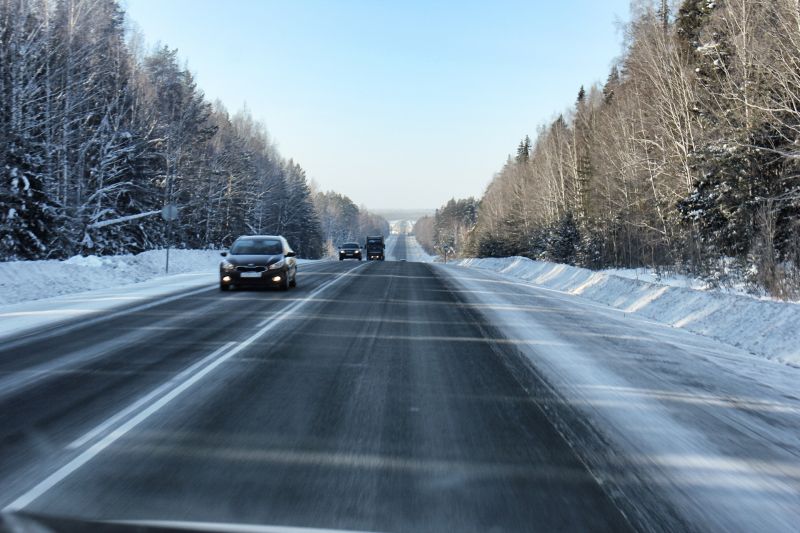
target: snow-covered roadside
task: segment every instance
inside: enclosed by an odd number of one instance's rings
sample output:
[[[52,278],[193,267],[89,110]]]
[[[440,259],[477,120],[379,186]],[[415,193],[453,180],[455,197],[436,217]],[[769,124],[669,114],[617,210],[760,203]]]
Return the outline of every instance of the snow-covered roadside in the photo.
[[[535,261],[519,257],[462,260],[454,264],[492,271],[534,284],[541,287],[583,297],[609,306],[624,312],[638,315],[714,338],[763,357],[800,366],[800,308],[798,304],[756,299],[746,296],[711,290],[695,290],[680,283],[660,282],[654,280],[635,279],[630,272],[595,271],[566,265]]]
[[[118,285],[119,286],[21,302],[0,306],[0,341],[4,337],[51,326],[78,317],[110,312],[120,307],[143,302],[172,293],[185,294],[193,290],[215,289],[218,282],[218,273],[212,269],[208,271],[162,276],[143,282]]]
[[[397,261],[398,259],[395,255],[395,248],[399,239],[405,239],[405,260],[409,262],[424,262],[426,263],[433,262],[436,258],[427,254],[418,242],[415,236],[393,234],[386,238],[386,258],[390,261]]]
[[[157,250],[134,255],[74,257],[67,260],[25,261],[0,263],[0,338],[10,335],[45,327],[78,317],[111,311],[118,307],[131,305],[174,293],[182,293],[216,287],[218,282],[218,266],[221,260],[219,250],[170,250],[170,275],[164,273],[165,251]],[[299,259],[302,264],[311,261]]]
[[[395,249],[397,242],[399,236],[396,234],[392,234],[385,238],[385,257],[387,261],[396,261],[395,253]]]
[[[428,254],[422,247],[417,240],[416,236],[412,236],[407,238],[406,248],[407,260],[411,262],[423,262],[428,263],[436,261],[436,257]]]
[[[155,250],[133,255],[73,257],[67,260],[17,261],[0,263],[0,304],[10,304],[62,295],[116,287],[149,280],[165,275],[165,250]],[[214,273],[221,259],[219,250],[170,250],[170,275],[198,272]]]
[[[648,522],[656,530],[743,531],[795,531],[800,519],[800,401],[797,394],[800,369],[774,362],[701,336],[556,291],[541,288],[489,270],[441,265],[437,267],[469,306],[485,316],[506,345],[518,349],[550,387],[547,395],[535,381],[526,385],[612,494],[619,494],[627,512]]]

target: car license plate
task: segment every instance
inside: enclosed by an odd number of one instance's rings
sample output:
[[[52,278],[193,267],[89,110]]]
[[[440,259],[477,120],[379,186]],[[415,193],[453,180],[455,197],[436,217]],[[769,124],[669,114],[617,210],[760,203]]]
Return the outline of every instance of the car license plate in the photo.
[[[259,272],[243,272],[239,275],[243,278],[259,278],[261,277],[261,273]]]

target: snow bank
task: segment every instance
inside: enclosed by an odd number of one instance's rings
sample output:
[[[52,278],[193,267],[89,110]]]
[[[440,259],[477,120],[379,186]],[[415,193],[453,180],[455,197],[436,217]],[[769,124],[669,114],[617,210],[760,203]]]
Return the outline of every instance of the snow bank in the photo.
[[[155,250],[133,255],[73,257],[67,260],[17,261],[0,263],[0,305],[9,304],[92,290],[110,288],[152,279],[165,274],[165,250]],[[170,250],[170,275],[192,272],[204,272],[215,273],[221,258],[218,250]]]
[[[566,265],[535,261],[521,257],[460,260],[454,264],[494,271],[546,288],[584,297],[607,305],[627,313],[632,313],[707,336],[767,358],[800,366],[800,304],[761,300],[745,296],[710,290],[697,290],[678,284],[673,285],[618,275],[611,271],[595,271]]]

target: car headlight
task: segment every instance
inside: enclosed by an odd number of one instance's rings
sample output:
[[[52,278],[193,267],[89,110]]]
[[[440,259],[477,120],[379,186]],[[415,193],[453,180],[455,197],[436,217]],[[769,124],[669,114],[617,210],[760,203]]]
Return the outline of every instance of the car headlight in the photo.
[[[268,266],[269,270],[273,270],[278,269],[283,267],[286,261],[282,259]]]
[[[227,261],[223,261],[221,264],[221,269],[228,272],[236,270],[236,266]]]

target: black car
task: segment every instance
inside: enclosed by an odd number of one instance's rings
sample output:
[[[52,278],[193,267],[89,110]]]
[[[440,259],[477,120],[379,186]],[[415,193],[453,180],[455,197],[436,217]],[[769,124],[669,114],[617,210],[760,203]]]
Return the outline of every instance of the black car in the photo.
[[[225,258],[220,265],[220,290],[226,291],[231,288],[250,287],[275,287],[284,290],[296,286],[297,262],[295,258],[295,254],[284,237],[280,236],[272,236],[257,235],[253,236],[241,236],[234,242],[229,251],[221,254]]]
[[[358,243],[346,243],[341,245],[339,249],[339,259],[340,261],[348,258],[357,259],[360,261],[362,260],[362,254],[361,249]]]

